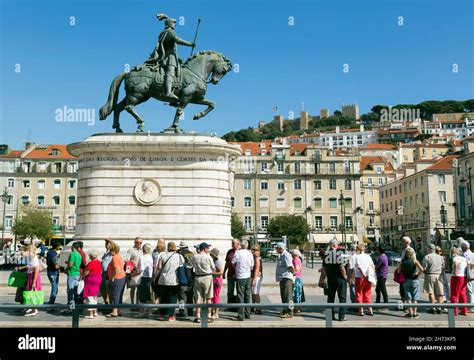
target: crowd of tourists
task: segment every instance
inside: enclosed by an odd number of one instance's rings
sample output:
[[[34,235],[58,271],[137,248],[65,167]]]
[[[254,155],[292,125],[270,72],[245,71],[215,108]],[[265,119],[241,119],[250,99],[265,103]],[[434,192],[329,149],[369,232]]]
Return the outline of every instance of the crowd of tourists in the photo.
[[[252,307],[232,309],[232,303],[257,304],[261,302],[260,294],[263,277],[263,266],[259,244],[249,248],[248,241],[233,240],[231,248],[221,259],[219,250],[204,242],[194,246],[182,240],[179,245],[159,239],[155,248],[138,237],[134,241],[134,246],[122,256],[119,245],[111,240],[105,239],[105,251],[101,257],[98,250],[93,249],[86,254],[80,241],[74,242],[65,267],[67,304],[97,304],[100,296],[105,304],[122,305],[125,290],[129,288],[131,304],[179,304],[219,304],[224,281],[227,282],[227,302],[231,311],[238,312],[233,320],[242,321],[250,318],[252,314],[261,314],[261,309]],[[420,300],[420,278],[424,277],[423,291],[428,294],[429,302],[438,305],[428,311],[434,314],[447,313],[444,303],[473,303],[474,256],[467,241],[459,239],[460,246],[449,249],[452,260],[452,274],[449,284],[446,275],[446,263],[441,248],[432,244],[428,246],[428,254],[418,261],[409,237],[403,237],[401,260],[392,276],[398,284],[400,297],[405,304],[406,318],[419,318],[417,307],[410,306]],[[389,273],[389,260],[382,245],[377,248],[378,257],[374,263],[364,244],[353,246],[348,253],[334,238],[322,254],[322,265],[319,286],[323,288],[328,303],[334,303],[337,296],[340,303],[346,303],[348,291],[350,303],[357,304],[348,310],[355,310],[359,316],[374,316],[374,309],[363,305],[372,303],[374,289],[376,303],[389,303],[386,284]],[[60,272],[58,260],[61,245],[55,243],[48,252],[33,245],[22,248],[23,262],[18,264],[17,271],[26,273],[26,283],[17,289],[15,301],[24,304],[24,293],[42,289],[42,273],[46,273],[51,286],[48,304],[54,304],[58,293]],[[306,301],[302,279],[302,253],[297,249],[288,252],[284,243],[279,243],[276,248],[278,255],[275,271],[275,280],[279,285],[282,304],[294,302],[294,307],[284,308],[280,315],[285,320],[301,312],[301,304]],[[182,308],[177,309],[171,308],[152,311],[161,320],[176,321],[176,317],[194,317],[194,322],[201,323],[201,309],[192,307]],[[210,308],[208,314],[209,322],[219,319],[219,308]],[[121,310],[118,306],[104,315],[109,318],[121,317]],[[339,307],[337,320],[346,321],[347,308]],[[150,316],[149,308],[141,308],[135,316],[146,318]],[[84,317],[92,319],[98,316],[97,309],[91,308]],[[467,315],[469,308],[454,309],[455,314]],[[27,309],[24,316],[36,316],[39,310]],[[62,313],[72,313],[69,308]]]

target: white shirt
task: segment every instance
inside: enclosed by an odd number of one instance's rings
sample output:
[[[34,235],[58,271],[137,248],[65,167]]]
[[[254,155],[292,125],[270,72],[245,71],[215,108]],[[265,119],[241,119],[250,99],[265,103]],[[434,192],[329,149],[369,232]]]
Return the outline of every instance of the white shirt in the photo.
[[[468,264],[466,259],[463,257],[458,255],[453,258],[453,262],[456,268],[456,269],[453,275],[456,276],[464,277],[466,274],[466,269]]]
[[[252,254],[249,250],[245,249],[240,250],[236,251],[234,256],[232,259],[232,263],[234,266],[236,275],[236,279],[246,279],[251,277],[251,271],[254,266],[254,258]]]
[[[140,257],[138,265],[138,270],[142,275],[142,277],[146,278],[150,278],[152,277],[153,269],[153,259],[151,255],[149,254],[145,254]]]
[[[365,276],[369,276],[366,274],[368,274],[367,270],[368,270],[370,266],[374,266],[372,259],[369,254],[361,253],[363,254],[358,254],[355,261],[355,276],[356,278],[360,278]]]

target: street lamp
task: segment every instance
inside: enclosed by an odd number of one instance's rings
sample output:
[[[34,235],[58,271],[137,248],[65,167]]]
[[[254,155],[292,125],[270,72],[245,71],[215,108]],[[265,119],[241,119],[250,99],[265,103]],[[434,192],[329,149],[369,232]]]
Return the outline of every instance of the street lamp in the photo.
[[[447,239],[446,232],[447,214],[447,210],[446,212],[445,207],[443,203],[441,206],[440,215],[441,225],[442,223],[444,235],[445,239]]]
[[[345,200],[342,189],[340,192],[339,202],[341,209],[341,229],[343,244],[344,248],[347,248],[346,240],[345,227]]]
[[[10,197],[6,186],[1,197],[4,205],[3,208],[3,214],[2,233],[2,245],[4,242],[4,235],[5,225],[6,209],[6,205]]]

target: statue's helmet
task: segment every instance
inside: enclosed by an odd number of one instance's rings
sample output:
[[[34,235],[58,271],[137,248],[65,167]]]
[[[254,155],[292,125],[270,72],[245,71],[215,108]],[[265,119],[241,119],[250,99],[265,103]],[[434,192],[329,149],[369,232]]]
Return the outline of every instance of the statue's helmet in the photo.
[[[165,26],[168,27],[174,28],[176,23],[176,19],[172,18],[167,18],[165,21]]]

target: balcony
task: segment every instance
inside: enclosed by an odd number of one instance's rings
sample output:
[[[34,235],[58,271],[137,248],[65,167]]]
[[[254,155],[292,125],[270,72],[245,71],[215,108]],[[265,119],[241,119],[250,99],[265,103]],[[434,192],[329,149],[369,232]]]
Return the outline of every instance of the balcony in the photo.
[[[276,154],[275,156],[275,160],[278,161],[284,161],[285,159],[285,154]]]

